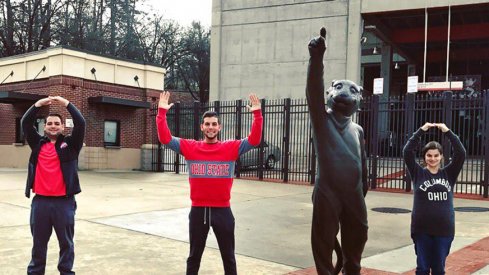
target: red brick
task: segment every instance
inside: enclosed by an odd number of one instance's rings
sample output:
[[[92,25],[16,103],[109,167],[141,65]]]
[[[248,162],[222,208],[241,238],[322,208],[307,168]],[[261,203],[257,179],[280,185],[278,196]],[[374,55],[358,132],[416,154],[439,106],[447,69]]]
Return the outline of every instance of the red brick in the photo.
[[[150,143],[156,135],[154,128],[154,117],[150,117],[150,110],[119,106],[88,103],[88,98],[95,96],[106,96],[140,101],[157,102],[160,91],[99,82],[66,76],[56,76],[45,79],[36,80],[31,83],[27,82],[12,83],[1,85],[0,89],[4,91],[16,91],[44,95],[59,95],[68,99],[81,111],[87,122],[87,128],[85,138],[86,146],[103,147],[104,120],[119,120],[121,127],[121,147],[128,148],[140,148],[142,144]],[[15,117],[21,117],[30,106],[32,103],[0,104],[0,126],[0,145],[15,143]],[[66,109],[58,105],[50,106],[49,112],[57,112],[66,117],[70,117]],[[48,110],[44,107],[40,115],[46,115]],[[181,98],[186,99],[185,95],[179,96],[175,93],[175,98]]]

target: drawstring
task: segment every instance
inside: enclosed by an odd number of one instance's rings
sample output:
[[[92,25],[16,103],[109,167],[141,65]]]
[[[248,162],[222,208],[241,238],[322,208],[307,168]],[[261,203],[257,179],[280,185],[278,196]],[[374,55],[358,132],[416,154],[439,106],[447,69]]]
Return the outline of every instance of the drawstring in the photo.
[[[204,224],[206,224],[206,212],[207,208],[205,206],[204,208]]]
[[[207,222],[207,208],[209,209],[209,227],[213,226],[211,224],[211,207],[205,207],[204,208],[204,224],[208,223]],[[212,230],[209,230],[209,234],[212,235]]]
[[[212,227],[211,220],[212,222],[211,215],[211,207],[209,207],[209,227]],[[214,230],[209,230],[209,235],[212,235],[212,231]]]

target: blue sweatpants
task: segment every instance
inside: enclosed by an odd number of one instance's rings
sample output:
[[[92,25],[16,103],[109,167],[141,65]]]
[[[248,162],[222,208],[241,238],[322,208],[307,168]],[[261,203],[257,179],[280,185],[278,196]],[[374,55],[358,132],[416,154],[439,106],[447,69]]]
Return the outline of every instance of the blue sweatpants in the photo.
[[[415,252],[417,256],[417,260],[416,275],[429,275],[431,269],[431,274],[436,275],[441,275],[445,274],[445,266],[446,258],[449,254],[451,246],[454,236],[435,236],[427,234],[413,234],[412,238],[415,245]]]
[[[76,274],[72,270],[74,259],[74,245],[73,241],[74,233],[74,219],[76,208],[76,202],[74,197],[53,197],[36,195],[33,199],[31,205],[30,226],[33,239],[32,257],[27,269],[27,275],[41,275],[45,273],[47,250],[48,243],[54,227],[58,241],[60,250],[59,254],[58,269],[61,275],[67,275]]]
[[[189,218],[189,226],[190,252],[187,261],[187,266],[186,275],[194,275],[198,274],[201,260],[205,247],[207,236],[211,226],[216,237],[224,267],[225,275],[237,275],[235,255],[235,241],[234,237],[235,221],[230,207],[191,207]]]

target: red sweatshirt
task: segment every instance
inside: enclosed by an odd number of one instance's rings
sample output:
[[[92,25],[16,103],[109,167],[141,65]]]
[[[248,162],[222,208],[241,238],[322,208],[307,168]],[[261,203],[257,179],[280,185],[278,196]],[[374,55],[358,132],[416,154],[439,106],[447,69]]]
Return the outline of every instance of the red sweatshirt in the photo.
[[[249,137],[239,140],[218,141],[217,143],[207,143],[203,141],[198,141],[190,139],[182,139],[172,136],[167,123],[166,117],[167,109],[159,108],[156,120],[159,140],[169,148],[185,157],[189,174],[190,190],[190,197],[192,201],[192,206],[217,207],[230,207],[230,194],[232,186],[234,173],[235,163],[239,156],[260,144],[263,124],[263,118],[260,110],[253,111],[253,121]]]

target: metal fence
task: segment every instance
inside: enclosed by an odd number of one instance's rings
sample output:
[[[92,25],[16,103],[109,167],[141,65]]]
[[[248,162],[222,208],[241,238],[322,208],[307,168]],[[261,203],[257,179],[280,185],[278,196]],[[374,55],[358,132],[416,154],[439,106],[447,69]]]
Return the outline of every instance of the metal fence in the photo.
[[[411,187],[410,180],[402,158],[402,148],[414,131],[426,122],[443,122],[459,136],[467,151],[467,157],[455,189],[455,193],[475,194],[488,197],[489,149],[489,131],[489,93],[478,93],[471,97],[461,97],[450,92],[444,92],[431,95],[408,95],[401,97],[382,98],[378,96],[367,97],[362,102],[361,110],[353,119],[362,126],[366,134],[366,147],[368,159],[369,177],[372,188],[386,188],[410,191]],[[265,179],[274,181],[313,184],[316,171],[316,157],[313,149],[312,136],[306,99],[282,99],[280,100],[262,100],[262,111],[264,118],[263,140],[259,147],[243,155],[237,162],[236,177],[245,178]],[[175,104],[166,116],[173,135],[183,138],[201,139],[200,123],[202,113],[208,110],[214,110],[219,113],[222,127],[219,139],[240,139],[247,136],[251,126],[252,116],[246,108],[246,102],[239,100],[205,103]],[[153,143],[157,145],[153,151],[153,171],[187,172],[184,158],[161,145],[157,139],[156,126],[153,130]],[[429,132],[423,136],[423,144],[430,140],[437,140],[443,144],[445,152],[445,159],[448,160],[451,153],[448,141],[437,131]],[[150,112],[154,120],[157,113],[156,104]]]

